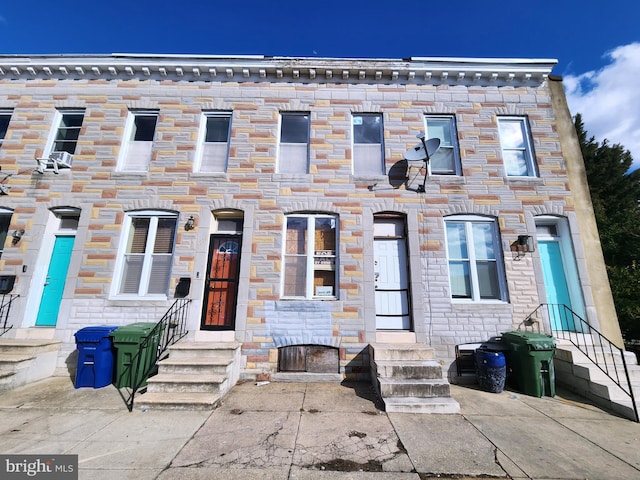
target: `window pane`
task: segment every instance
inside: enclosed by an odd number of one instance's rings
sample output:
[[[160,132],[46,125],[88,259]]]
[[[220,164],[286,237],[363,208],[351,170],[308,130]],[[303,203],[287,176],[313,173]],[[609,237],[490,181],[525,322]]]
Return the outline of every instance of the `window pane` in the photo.
[[[440,145],[441,149],[444,146],[449,147],[453,146],[451,132],[451,119],[433,119],[427,118],[427,139],[435,138],[439,138],[441,141]]]
[[[325,269],[314,269],[314,290],[313,295],[320,297],[336,297],[335,286],[335,281],[336,277],[335,272],[335,266],[332,270],[330,266]]]
[[[144,253],[146,247],[150,218],[133,218],[131,227],[129,231],[129,237],[127,245],[127,253]]]
[[[133,141],[153,141],[157,119],[157,115],[135,115],[134,124]]]
[[[2,144],[2,140],[5,138],[8,127],[10,121],[11,115],[9,114],[0,113],[0,145]]]
[[[286,248],[286,254],[305,254],[307,250],[306,246],[307,236],[307,218],[301,218],[291,217],[287,219]]]
[[[528,168],[525,153],[525,151],[512,150],[508,151],[503,151],[504,161],[507,175],[514,176],[524,176],[528,175]]]
[[[451,282],[452,296],[456,298],[471,298],[471,289],[469,267],[469,262],[465,261],[451,261],[449,264],[450,280]]]
[[[227,142],[228,140],[230,117],[228,116],[207,116],[206,123],[206,129],[205,142]]]
[[[200,172],[225,172],[227,164],[227,154],[228,150],[227,143],[206,143],[203,147],[202,159],[201,161]]]
[[[0,256],[3,250],[8,232],[11,219],[11,215],[0,214]]]
[[[495,256],[493,240],[493,226],[489,223],[474,223],[472,227],[473,231],[475,254],[477,259],[495,259]]]
[[[57,131],[56,138],[54,142],[53,151],[65,151],[71,154],[75,153],[77,142],[84,117],[84,113],[63,113],[60,124]]]
[[[144,255],[126,255],[123,274],[123,278],[120,290],[120,294],[138,294],[142,270],[144,259]]]
[[[176,222],[175,218],[159,218],[154,247],[154,253],[158,253],[171,254],[173,251],[173,245]]]
[[[305,256],[295,256],[285,255],[284,296],[290,296],[305,297],[306,289],[306,273],[307,269]]]
[[[382,144],[359,144],[354,146],[354,173],[364,175],[379,175],[384,173],[383,169],[382,154]]]
[[[151,294],[163,294],[167,293],[169,281],[172,256],[170,255],[152,255],[152,263],[151,272],[149,280],[148,293]]]
[[[279,154],[278,171],[281,173],[308,173],[308,147],[306,143],[281,143]]]
[[[442,147],[442,144],[438,151],[434,155],[430,157],[431,169],[432,173],[447,174],[455,173],[455,161],[454,152],[453,148]]]
[[[331,218],[316,218],[315,223],[315,242],[314,249],[317,251],[329,252],[330,250],[335,255],[335,241],[336,237],[335,226],[335,219]]]
[[[308,143],[309,137],[309,115],[293,114],[283,114],[281,121],[281,137],[280,141],[283,143]]]
[[[523,122],[519,120],[499,120],[500,141],[504,149],[525,149],[525,143],[523,129]]]
[[[466,241],[465,224],[463,223],[459,223],[447,222],[446,228],[447,234],[447,244],[450,258],[457,259],[468,259],[468,253]]]
[[[382,119],[380,115],[354,115],[353,118],[354,142],[358,144],[362,143],[367,144],[382,144]]]
[[[500,299],[500,293],[497,269],[497,263],[494,261],[483,261],[481,262],[477,262],[476,266],[478,275],[478,279],[480,294],[481,299]]]

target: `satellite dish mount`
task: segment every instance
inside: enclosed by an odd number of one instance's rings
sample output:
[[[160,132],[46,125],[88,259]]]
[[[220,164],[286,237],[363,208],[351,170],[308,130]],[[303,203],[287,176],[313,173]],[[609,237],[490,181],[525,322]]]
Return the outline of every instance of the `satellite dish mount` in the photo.
[[[428,173],[428,165],[430,158],[439,148],[441,142],[439,138],[434,138],[425,140],[425,134],[421,132],[415,136],[421,141],[421,143],[406,151],[404,157],[408,162],[424,162],[424,166]],[[428,175],[425,173],[422,185],[419,185],[416,190],[417,193],[424,193],[425,191],[426,180]]]

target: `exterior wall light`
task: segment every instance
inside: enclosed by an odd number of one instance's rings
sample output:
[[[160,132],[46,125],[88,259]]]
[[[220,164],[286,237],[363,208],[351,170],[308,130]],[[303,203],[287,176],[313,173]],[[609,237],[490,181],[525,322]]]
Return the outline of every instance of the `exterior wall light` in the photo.
[[[12,234],[12,245],[16,245],[21,239],[25,232],[25,230],[23,229],[16,229]]]
[[[185,231],[189,231],[194,229],[195,227],[195,220],[193,216],[190,216],[187,220],[184,226]]]
[[[527,253],[531,253],[535,251],[534,241],[532,236],[528,235],[519,235],[515,241],[510,245],[510,249],[513,254],[514,260],[519,260],[523,258]]]

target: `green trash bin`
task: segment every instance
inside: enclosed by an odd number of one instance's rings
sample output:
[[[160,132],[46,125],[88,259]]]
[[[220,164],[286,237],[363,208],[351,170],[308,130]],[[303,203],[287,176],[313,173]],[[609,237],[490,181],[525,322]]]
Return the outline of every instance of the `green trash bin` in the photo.
[[[156,330],[141,350],[142,343],[151,335],[156,323],[148,322],[140,322],[121,327],[110,333],[116,353],[114,383],[117,388],[129,387],[134,388],[137,382],[139,387],[145,386],[147,379],[154,369],[157,358],[157,352],[163,328]]]
[[[502,334],[502,341],[510,348],[506,351],[509,385],[519,391],[525,394],[538,397],[547,396],[555,397],[555,376],[553,362],[553,358],[555,351],[555,342],[552,336],[531,332],[514,331]]]

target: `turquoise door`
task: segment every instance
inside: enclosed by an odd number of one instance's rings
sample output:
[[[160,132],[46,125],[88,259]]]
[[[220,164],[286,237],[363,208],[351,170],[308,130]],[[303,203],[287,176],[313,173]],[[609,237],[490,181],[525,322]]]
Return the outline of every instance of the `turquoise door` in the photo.
[[[57,236],[55,242],[54,247],[45,283],[38,313],[36,320],[36,326],[55,326],[56,324],[65,284],[74,242],[74,236]]]
[[[547,303],[551,305],[565,305],[571,309],[572,305],[559,242],[555,241],[538,241],[539,250],[547,299]],[[575,329],[572,317],[564,308],[549,307],[551,325],[553,330],[574,331]]]

